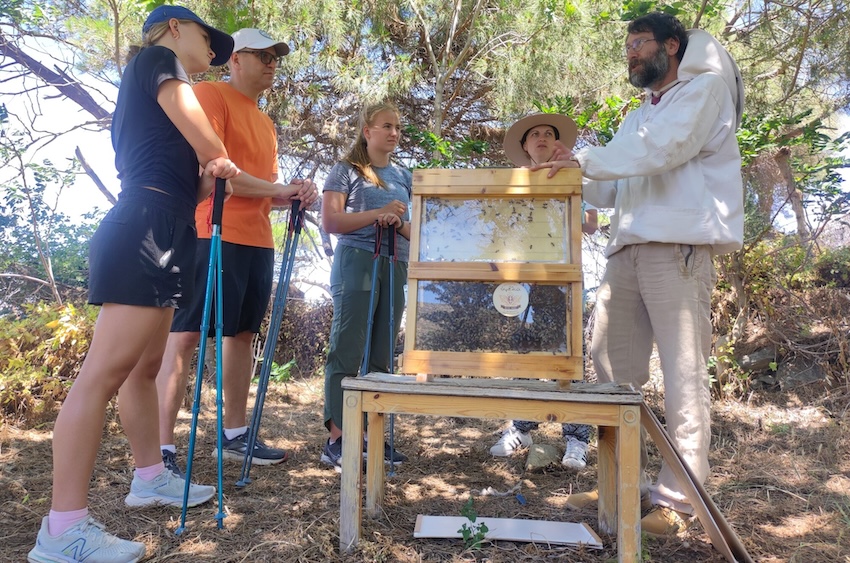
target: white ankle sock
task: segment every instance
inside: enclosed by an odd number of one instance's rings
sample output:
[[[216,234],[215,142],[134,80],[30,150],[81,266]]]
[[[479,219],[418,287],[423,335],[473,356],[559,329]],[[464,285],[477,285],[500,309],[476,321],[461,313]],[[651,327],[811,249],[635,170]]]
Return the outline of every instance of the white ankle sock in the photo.
[[[241,427],[232,429],[225,428],[223,429],[224,435],[227,440],[232,440],[241,435],[247,432],[248,428],[246,425]]]

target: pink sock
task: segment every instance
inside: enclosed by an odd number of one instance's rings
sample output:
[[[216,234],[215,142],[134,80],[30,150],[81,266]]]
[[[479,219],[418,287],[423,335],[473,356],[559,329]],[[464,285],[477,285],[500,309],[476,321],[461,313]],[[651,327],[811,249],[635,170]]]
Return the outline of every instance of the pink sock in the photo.
[[[135,475],[144,481],[148,482],[151,481],[161,474],[164,471],[165,467],[163,462],[160,462],[154,465],[145,467],[140,467],[134,470]]]
[[[88,509],[84,508],[79,510],[67,511],[58,511],[50,510],[48,517],[48,533],[54,537],[59,536],[74,525],[85,519],[88,515]]]

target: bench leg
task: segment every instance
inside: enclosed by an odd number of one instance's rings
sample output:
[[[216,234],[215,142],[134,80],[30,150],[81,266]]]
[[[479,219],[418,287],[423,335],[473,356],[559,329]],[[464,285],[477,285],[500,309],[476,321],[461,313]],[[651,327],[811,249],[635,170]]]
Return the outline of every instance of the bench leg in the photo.
[[[599,495],[598,506],[598,521],[599,529],[602,533],[613,534],[617,533],[617,490],[618,492],[616,450],[618,435],[618,428],[611,426],[600,426],[598,441],[598,491]]]
[[[384,496],[384,480],[385,476],[384,465],[384,436],[385,418],[383,413],[368,412],[367,443],[366,484],[366,500],[365,511],[368,516],[379,516]]]
[[[618,543],[619,561],[632,563],[641,560],[640,499],[640,446],[641,442],[640,429],[640,412],[638,406],[621,406],[617,448],[619,514],[618,531]]]
[[[362,393],[357,391],[345,390],[343,400],[343,434],[342,469],[340,499],[340,550],[342,554],[348,553],[354,549],[359,541],[361,532],[362,506],[361,484],[362,478],[362,444],[363,426]]]

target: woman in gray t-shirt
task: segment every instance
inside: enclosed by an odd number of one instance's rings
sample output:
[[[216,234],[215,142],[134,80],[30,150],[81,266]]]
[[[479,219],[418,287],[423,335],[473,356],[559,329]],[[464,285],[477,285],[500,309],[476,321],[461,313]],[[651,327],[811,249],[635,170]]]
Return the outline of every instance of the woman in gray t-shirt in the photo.
[[[321,461],[339,471],[342,448],[342,394],[341,381],[345,376],[357,376],[365,351],[368,320],[373,319],[369,371],[389,372],[392,352],[389,345],[391,333],[393,343],[400,327],[407,273],[410,229],[408,213],[412,188],[412,176],[410,172],[391,163],[390,156],[397,146],[401,135],[399,111],[393,104],[384,102],[365,106],[361,112],[357,139],[347,155],[332,168],[324,186],[322,206],[322,224],[326,232],[336,234],[338,239],[331,275],[331,288],[334,310],[325,374],[325,396],[324,421],[331,434],[322,451]],[[396,228],[395,262],[390,263],[388,241],[383,236],[379,257],[373,258],[378,227],[384,232],[389,225]],[[385,458],[398,464],[408,459],[402,453],[390,451],[385,444]],[[394,285],[392,295],[389,290],[389,267],[394,267]],[[376,292],[374,307],[369,311],[370,295],[373,284]],[[379,260],[377,278],[372,280],[374,259]],[[394,317],[391,329],[389,314],[391,300],[393,304]]]

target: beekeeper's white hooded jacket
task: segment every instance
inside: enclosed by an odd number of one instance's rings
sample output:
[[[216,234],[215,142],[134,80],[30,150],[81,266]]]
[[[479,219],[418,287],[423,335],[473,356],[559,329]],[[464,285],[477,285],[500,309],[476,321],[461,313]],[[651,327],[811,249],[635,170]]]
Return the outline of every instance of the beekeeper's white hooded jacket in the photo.
[[[584,199],[597,207],[614,208],[610,240],[605,253],[609,256],[627,245],[651,242],[710,245],[714,254],[722,254],[741,248],[743,240],[743,193],[740,155],[735,135],[743,109],[743,89],[739,71],[729,54],[712,36],[701,30],[690,30],[688,45],[678,71],[679,83],[666,91],[656,105],[651,105],[648,92],[646,102],[628,115],[614,137],[606,146],[585,148],[575,153],[584,174]]]

